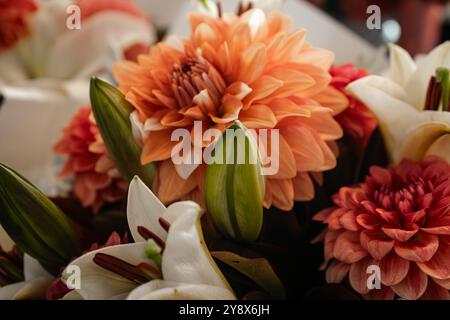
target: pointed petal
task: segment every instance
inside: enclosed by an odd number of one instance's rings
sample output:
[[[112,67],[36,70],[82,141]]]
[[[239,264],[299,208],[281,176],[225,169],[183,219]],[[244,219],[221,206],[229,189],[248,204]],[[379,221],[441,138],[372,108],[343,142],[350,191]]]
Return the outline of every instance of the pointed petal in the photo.
[[[143,226],[153,232],[164,241],[167,236],[167,232],[161,227],[158,220],[161,218],[166,210],[166,208],[161,202],[145,184],[141,180],[138,176],[135,176],[130,183],[128,194],[127,207],[127,216],[129,229],[135,242],[144,241],[146,240],[137,232],[139,226]]]
[[[138,243],[134,243],[107,247],[89,252],[71,262],[69,266],[79,266],[81,273],[81,288],[77,291],[83,298],[88,300],[92,299],[97,300],[101,300],[108,299],[121,294],[128,293],[136,287],[136,283],[124,278],[117,274],[103,268],[96,264],[93,259],[97,253],[102,253],[114,256],[131,264],[137,265],[142,262],[148,263],[150,261],[144,258],[143,254],[148,245],[145,241]],[[62,276],[63,280],[67,280],[67,276],[72,273],[64,271]]]
[[[401,257],[407,260],[413,261],[417,261],[421,262],[430,260],[438,249],[439,244],[439,240],[438,236],[422,232],[418,232],[415,237],[406,242],[396,243],[394,249],[397,254]]]
[[[429,81],[431,76],[435,75],[436,69],[439,67],[443,67],[450,68],[450,41],[446,41],[434,49],[417,64],[417,69],[412,75],[407,84],[404,90],[408,93],[406,99],[412,105],[414,105],[417,110],[423,110],[425,103],[426,94]]]
[[[180,282],[184,282],[188,281],[193,284],[203,284],[221,288],[230,289],[228,283],[215,263],[208,250],[205,244],[200,224],[201,208],[193,202],[189,209],[184,211],[171,225],[167,239],[162,262],[162,272],[165,280]]]
[[[390,78],[396,83],[402,87],[405,87],[410,78],[415,71],[416,67],[415,63],[407,51],[400,47],[394,44],[389,44],[390,54]]]

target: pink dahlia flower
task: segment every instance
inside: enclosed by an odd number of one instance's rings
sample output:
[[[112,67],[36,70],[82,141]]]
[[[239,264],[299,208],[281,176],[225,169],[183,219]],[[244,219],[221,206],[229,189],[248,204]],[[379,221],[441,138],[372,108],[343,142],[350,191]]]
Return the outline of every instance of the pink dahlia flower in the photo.
[[[363,103],[353,96],[347,93],[346,89],[347,85],[354,81],[364,77],[368,75],[367,71],[361,69],[357,69],[353,64],[346,64],[333,67],[329,70],[332,77],[331,85],[346,95],[349,101],[349,107],[335,117],[335,118],[342,127],[345,132],[352,137],[360,148],[364,148],[366,146],[371,135],[377,126],[377,122],[376,118]]]
[[[419,164],[405,159],[398,166],[387,169],[373,166],[364,183],[351,187],[343,187],[333,198],[335,207],[328,208],[316,214],[315,219],[328,225],[324,237],[324,253],[327,266],[325,279],[330,283],[339,283],[347,279],[351,287],[368,299],[391,299],[397,296],[406,299],[450,299],[450,165],[445,161],[436,157],[429,157]],[[381,289],[368,289],[368,266],[379,266]]]
[[[10,48],[18,41],[29,33],[29,28],[27,22],[27,17],[38,9],[37,4],[32,0],[0,0],[0,49],[6,49]]]
[[[111,203],[124,199],[127,188],[127,184],[120,176],[106,150],[98,129],[92,116],[91,107],[84,107],[74,116],[68,126],[63,129],[63,136],[59,142],[54,147],[56,153],[68,156],[64,166],[61,172],[61,176],[70,177],[74,177],[74,192],[76,197],[79,198],[84,207],[93,206],[94,212],[98,212],[99,208],[105,203]]]

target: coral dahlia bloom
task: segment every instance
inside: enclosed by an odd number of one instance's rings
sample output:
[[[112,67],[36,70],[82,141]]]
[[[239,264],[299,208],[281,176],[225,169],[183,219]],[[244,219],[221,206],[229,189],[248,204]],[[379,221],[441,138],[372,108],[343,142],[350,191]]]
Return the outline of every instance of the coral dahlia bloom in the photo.
[[[377,126],[377,122],[376,118],[361,101],[346,92],[345,88],[352,82],[368,75],[367,71],[361,69],[357,69],[353,64],[343,64],[345,65],[335,66],[330,69],[330,73],[333,77],[331,85],[346,95],[350,102],[348,108],[338,115],[337,115],[336,119],[346,133],[352,137],[360,148],[364,148],[366,146],[371,135]]]
[[[114,70],[121,90],[136,110],[131,117],[134,129],[143,142],[142,163],[161,161],[154,189],[164,204],[183,199],[203,199],[204,165],[190,166],[174,165],[171,160],[171,150],[178,142],[170,140],[173,130],[179,128],[191,130],[195,121],[202,121],[204,131],[209,128],[224,129],[238,119],[248,128],[280,129],[280,171],[275,175],[267,177],[265,207],[273,205],[284,210],[291,210],[294,200],[302,201],[313,198],[314,191],[310,173],[332,169],[336,163],[335,156],[328,144],[342,136],[342,129],[333,117],[348,106],[348,98],[330,85],[331,77],[328,71],[333,61],[333,54],[325,50],[313,47],[305,42],[305,30],[292,31],[290,18],[280,13],[272,13],[267,16],[260,9],[253,9],[239,16],[227,13],[220,19],[197,13],[190,16],[192,35],[183,41],[170,41],[154,46],[147,55],[139,56],[138,63],[124,62],[115,65]]]
[[[29,28],[26,20],[28,15],[30,15],[38,9],[37,4],[32,0],[0,0],[0,49],[6,49],[10,48],[18,41],[29,33]]]
[[[92,116],[91,107],[85,107],[80,109],[72,119],[68,126],[63,129],[63,136],[59,142],[54,147],[56,153],[69,156],[68,157],[61,172],[61,176],[74,178],[74,193],[84,206],[93,206],[94,212],[98,212],[98,209],[105,203],[110,203],[122,200],[126,196],[127,184],[120,176],[107,152],[102,140],[98,129]]]
[[[329,264],[325,274],[328,282],[339,283],[347,277],[351,286],[366,298],[391,299],[396,296],[406,299],[450,299],[450,165],[443,159],[436,157],[429,157],[420,163],[416,163],[410,160],[403,160],[398,166],[389,168],[372,167],[365,183],[352,187],[344,187],[332,198],[336,206],[319,212],[314,218],[328,225],[324,240],[325,261]],[[381,273],[380,277],[382,288],[369,290],[367,286],[368,274],[366,268],[371,265],[379,266]]]

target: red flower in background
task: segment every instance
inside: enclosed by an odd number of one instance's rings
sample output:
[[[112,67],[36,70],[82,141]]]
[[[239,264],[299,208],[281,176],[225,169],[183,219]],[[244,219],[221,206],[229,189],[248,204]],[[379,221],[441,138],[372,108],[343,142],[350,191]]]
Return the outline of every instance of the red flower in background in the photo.
[[[96,1],[88,0],[76,0],[75,2],[80,8],[81,15],[81,19],[85,19],[98,13],[103,13],[108,10],[114,11],[118,11],[132,15],[139,18],[146,19],[143,13],[138,7],[132,0],[94,0]]]
[[[127,188],[127,184],[120,176],[108,154],[102,140],[98,129],[91,114],[92,112],[90,107],[85,107],[80,109],[72,119],[68,126],[63,129],[63,136],[54,148],[56,153],[68,156],[60,176],[70,177],[74,177],[74,192],[84,206],[93,206],[95,213],[105,203],[111,203],[124,199]]]
[[[357,99],[346,92],[345,89],[348,84],[356,80],[368,75],[367,71],[355,68],[352,64],[345,64],[330,68],[330,73],[333,77],[331,85],[346,95],[350,102],[348,108],[336,116],[335,118],[342,127],[345,132],[355,139],[358,145],[361,149],[365,147],[371,135],[377,126],[377,121],[375,117],[362,102]]]
[[[27,17],[38,9],[36,3],[32,0],[0,0],[0,49],[6,49],[10,48],[18,41],[29,33],[29,29],[26,21]]]
[[[351,286],[366,298],[391,299],[397,296],[407,299],[450,299],[450,165],[445,161],[436,157],[429,157],[419,164],[405,159],[398,166],[387,169],[374,166],[370,169],[371,174],[366,179],[365,183],[352,187],[344,187],[332,198],[336,206],[322,211],[315,216],[315,220],[323,221],[328,226],[324,239],[324,251],[326,263],[331,262],[326,271],[326,278],[328,283],[339,283],[347,277]],[[367,288],[367,268],[371,265],[380,266],[382,290],[373,289]]]

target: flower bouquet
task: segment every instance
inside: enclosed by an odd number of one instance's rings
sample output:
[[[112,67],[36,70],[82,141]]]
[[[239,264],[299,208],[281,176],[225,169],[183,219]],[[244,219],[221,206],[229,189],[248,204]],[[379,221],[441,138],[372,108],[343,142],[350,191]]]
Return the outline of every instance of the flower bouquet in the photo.
[[[99,300],[107,299],[154,300],[369,299],[450,299],[450,42],[443,43],[416,63],[402,47],[390,45],[390,70],[386,78],[349,64],[335,64],[333,52],[310,44],[305,30],[292,28],[292,18],[270,7],[271,1],[242,1],[235,12],[224,10],[219,1],[199,1],[200,10],[189,15],[190,33],[185,37],[159,35],[162,40],[154,44],[152,26],[132,0],[73,1],[40,1],[24,0],[6,4],[0,37],[0,83],[6,105],[0,112],[2,136],[0,157],[0,237],[0,299]],[[67,30],[58,15],[70,5],[81,12],[81,30]],[[33,111],[19,117],[18,112],[23,106]],[[40,122],[30,137],[28,124]],[[31,118],[13,123],[18,139],[12,133],[12,119]]]

